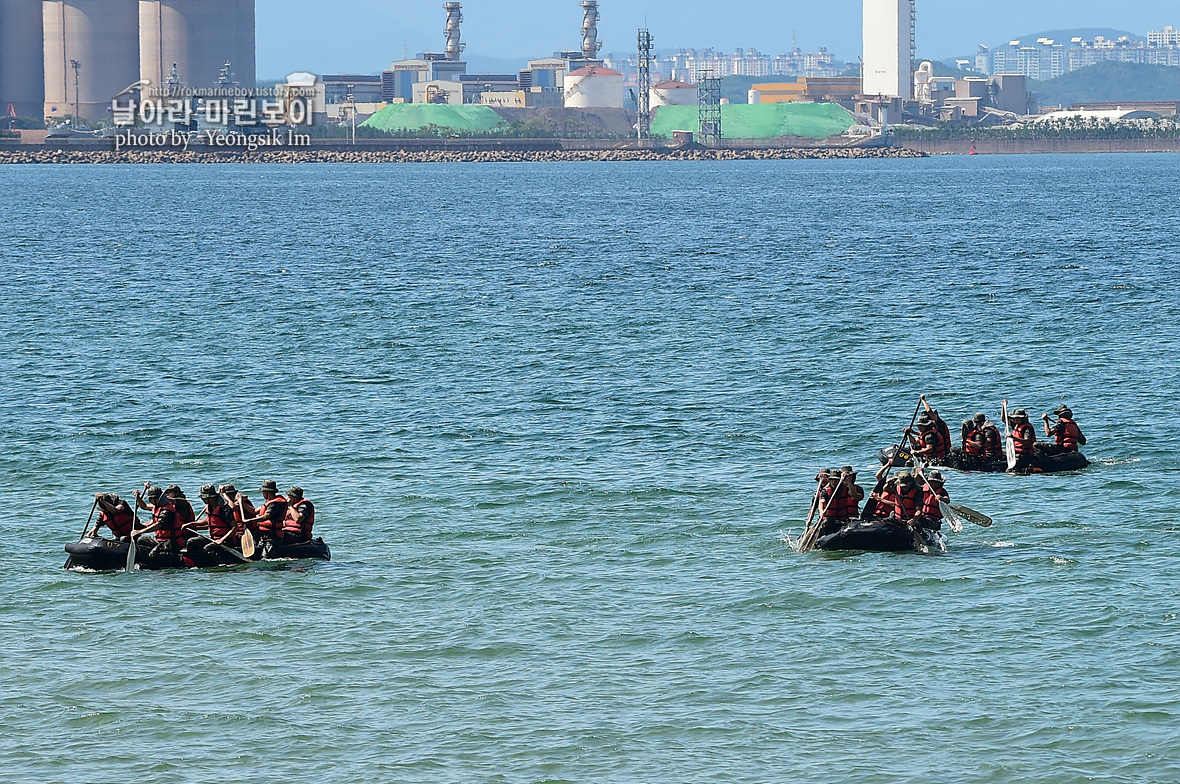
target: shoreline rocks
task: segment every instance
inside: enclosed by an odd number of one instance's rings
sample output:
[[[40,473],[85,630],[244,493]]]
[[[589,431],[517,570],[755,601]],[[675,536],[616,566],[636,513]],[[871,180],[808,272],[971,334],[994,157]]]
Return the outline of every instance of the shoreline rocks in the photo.
[[[915,158],[927,157],[927,153],[903,148],[832,147],[828,148],[642,150],[551,150],[529,151],[504,150],[486,151],[422,150],[281,150],[190,152],[166,150],[77,150],[40,148],[25,150],[0,150],[0,164],[122,164],[187,163],[196,164],[241,163],[282,164],[326,163],[334,164],[571,162],[708,161],[763,160],[813,160]]]

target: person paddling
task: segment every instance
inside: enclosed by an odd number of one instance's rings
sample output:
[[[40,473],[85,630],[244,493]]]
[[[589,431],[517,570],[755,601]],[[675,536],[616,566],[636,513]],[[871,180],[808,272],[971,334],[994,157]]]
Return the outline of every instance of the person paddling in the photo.
[[[116,494],[110,493],[96,493],[95,496],[100,513],[92,530],[87,535],[91,537],[98,536],[100,529],[104,527],[109,529],[114,539],[120,541],[126,541],[130,536],[133,526],[133,513],[130,505]]]
[[[984,437],[984,459],[988,462],[1003,459],[1004,455],[1003,439],[997,426],[983,413],[977,413],[973,418],[976,425]]]
[[[209,555],[215,555],[220,551],[219,544],[235,549],[240,549],[241,528],[231,508],[213,485],[209,484],[202,487],[199,492],[199,497],[205,505],[205,521],[200,527],[208,529],[208,536],[195,537],[188,542],[189,552],[195,546],[201,546]]]
[[[913,446],[913,455],[927,463],[945,458],[949,450],[949,443],[940,432],[934,419],[924,412],[916,421],[919,432],[915,433],[912,429],[907,429],[907,433]]]
[[[173,484],[164,489],[164,493],[172,502],[176,509],[177,515],[182,525],[188,526],[195,522],[196,516],[194,509],[182,490],[178,485]]]
[[[938,459],[942,459],[948,456],[951,446],[951,436],[948,425],[940,417],[937,410],[930,406],[924,394],[919,396],[921,404],[925,409],[923,413],[925,417],[932,422],[934,428],[938,435],[940,440],[935,457]]]
[[[315,518],[315,508],[313,503],[304,497],[304,490],[298,486],[292,486],[288,491],[289,507],[283,525],[283,532],[282,545],[287,546],[311,542]]]
[[[146,492],[146,503],[137,495],[136,501],[139,508],[151,511],[152,515],[151,523],[147,527],[132,532],[138,546],[149,550],[148,558],[157,558],[164,555],[178,555],[187,542],[187,536],[177,514],[175,504],[166,496],[161,488],[149,485]],[[154,539],[143,535],[154,532]]]
[[[1079,452],[1079,446],[1085,446],[1087,441],[1079,427],[1073,419],[1073,412],[1067,405],[1062,404],[1055,409],[1054,414],[1058,417],[1058,421],[1050,428],[1050,417],[1048,413],[1041,414],[1046,437],[1055,437],[1055,444],[1038,444],[1038,451],[1045,455],[1050,456]]]
[[[260,487],[264,502],[257,510],[256,516],[245,520],[244,525],[257,525],[259,536],[258,548],[264,558],[269,556],[272,551],[279,546],[283,528],[283,523],[289,507],[288,500],[278,493],[277,482],[267,479]]]
[[[944,476],[938,470],[931,470],[925,473],[925,481],[921,488],[923,494],[921,507],[915,522],[918,527],[934,531],[941,531],[943,516],[940,505],[940,501],[949,503],[950,497],[944,486]]]
[[[1035,428],[1030,424],[1026,409],[1017,409],[1009,414],[1009,423],[1013,431],[1008,437],[1012,439],[1016,455],[1016,463],[1009,471],[1013,473],[1029,473],[1035,452],[1036,434]]]

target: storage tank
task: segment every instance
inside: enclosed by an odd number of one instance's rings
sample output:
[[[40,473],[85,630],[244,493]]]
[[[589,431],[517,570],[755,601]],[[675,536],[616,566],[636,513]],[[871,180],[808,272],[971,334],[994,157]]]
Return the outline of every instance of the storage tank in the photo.
[[[41,0],[0,0],[0,116],[11,103],[19,116],[41,118],[44,106],[43,14]]]
[[[43,5],[45,96],[45,117],[63,119],[77,112],[82,118],[92,121],[108,118],[113,98],[139,79],[139,28],[138,0],[46,0]]]
[[[151,81],[152,88],[167,85],[174,63],[181,82],[188,88],[210,88],[218,83],[221,70],[228,61],[238,86],[252,88],[255,84],[255,45],[254,0],[139,0],[139,56],[141,77]]]
[[[624,108],[623,74],[600,66],[591,66],[570,72],[565,77],[564,107],[569,108]]]
[[[677,80],[669,80],[658,83],[651,88],[650,103],[653,108],[661,106],[683,106],[698,105],[697,86]]]

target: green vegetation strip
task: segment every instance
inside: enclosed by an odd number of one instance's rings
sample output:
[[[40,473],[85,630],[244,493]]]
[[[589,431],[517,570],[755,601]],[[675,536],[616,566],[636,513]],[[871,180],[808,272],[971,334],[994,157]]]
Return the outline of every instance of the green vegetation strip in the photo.
[[[784,104],[726,105],[722,107],[722,136],[729,139],[767,139],[784,137],[823,138],[839,135],[853,126],[855,122],[851,114],[838,104],[826,103],[794,103]],[[698,109],[694,106],[665,106],[658,109],[653,120],[652,132],[654,136],[669,138],[675,130],[698,131]]]
[[[410,131],[433,129],[463,133],[484,133],[496,130],[505,124],[503,120],[492,108],[484,106],[462,106],[427,104],[393,104],[376,113],[360,126],[387,132]]]

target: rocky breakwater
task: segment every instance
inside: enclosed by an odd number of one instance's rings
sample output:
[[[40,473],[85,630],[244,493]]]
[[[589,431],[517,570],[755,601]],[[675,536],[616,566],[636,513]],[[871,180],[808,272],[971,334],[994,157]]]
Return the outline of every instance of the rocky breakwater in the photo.
[[[479,151],[427,150],[260,150],[253,152],[238,151],[106,150],[75,150],[38,148],[0,151],[0,164],[50,164],[255,163],[447,163],[452,162],[471,163],[539,162],[791,160],[911,158],[927,156],[923,152],[901,148],[828,147],[824,148],[639,150],[635,149],[515,151],[509,150]]]

